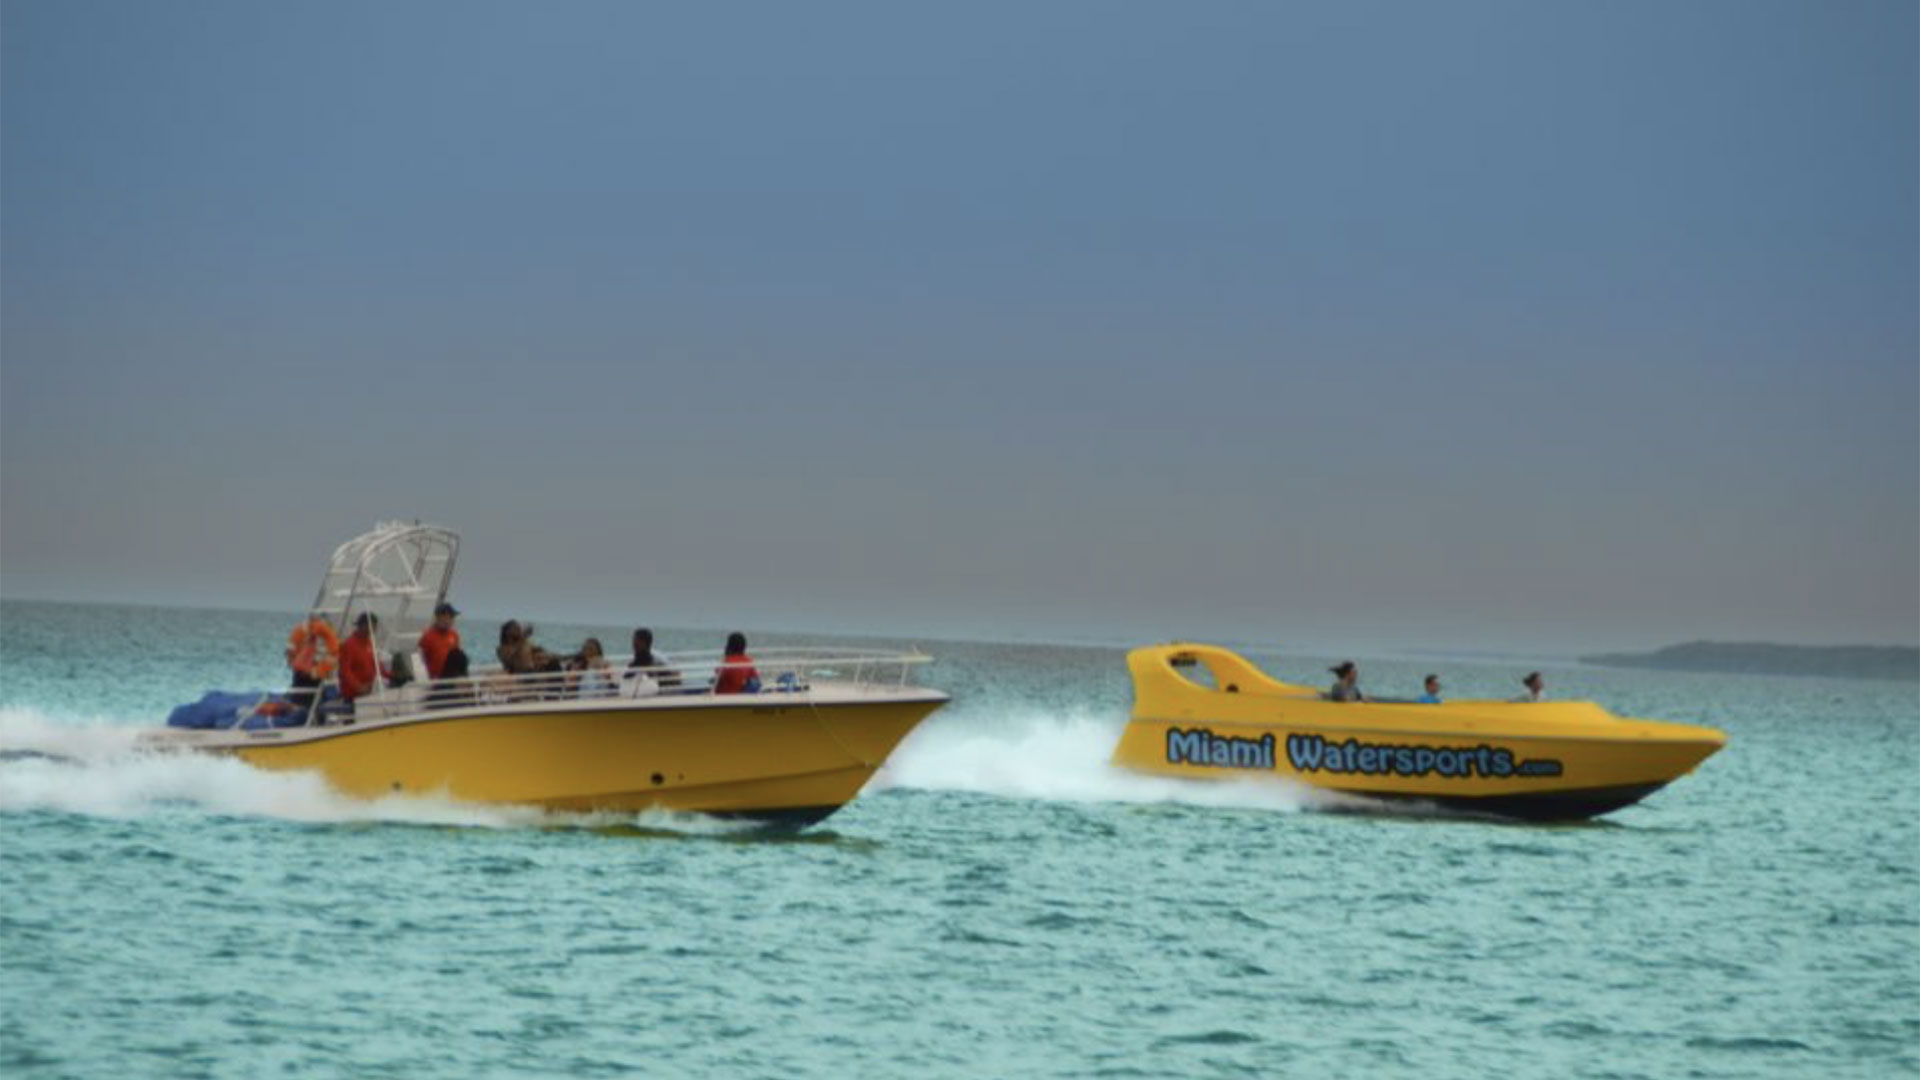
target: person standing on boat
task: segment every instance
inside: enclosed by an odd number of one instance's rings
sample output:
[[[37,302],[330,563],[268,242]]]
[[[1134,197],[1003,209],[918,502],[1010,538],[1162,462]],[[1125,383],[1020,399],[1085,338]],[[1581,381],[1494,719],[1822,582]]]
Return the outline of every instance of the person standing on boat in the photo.
[[[1335,702],[1365,702],[1369,700],[1358,687],[1358,668],[1352,661],[1346,661],[1328,670],[1337,677],[1327,694],[1328,699]]]
[[[1526,692],[1514,700],[1521,703],[1538,703],[1545,700],[1544,689],[1544,681],[1539,671],[1528,674],[1522,681]]]
[[[356,699],[377,688],[381,679],[392,677],[390,671],[379,663],[374,645],[373,635],[379,625],[377,616],[369,612],[363,612],[356,618],[354,631],[340,647],[339,684],[342,698],[350,712]]]
[[[339,650],[338,638],[332,626],[323,618],[314,615],[291,631],[286,652],[288,665],[292,671],[292,688],[287,696],[290,703],[302,711],[310,710],[320,688],[335,669]]]
[[[430,679],[442,679],[445,665],[450,652],[461,647],[461,637],[453,623],[460,613],[453,605],[443,602],[435,607],[433,623],[420,635],[418,646]]]
[[[1441,704],[1442,700],[1439,695],[1441,687],[1440,680],[1437,674],[1428,674],[1425,678],[1423,684],[1423,693],[1416,699],[1416,703],[1429,704]]]
[[[754,693],[758,691],[760,682],[752,657],[747,654],[747,641],[742,633],[733,632],[728,637],[722,666],[716,671],[714,694]]]

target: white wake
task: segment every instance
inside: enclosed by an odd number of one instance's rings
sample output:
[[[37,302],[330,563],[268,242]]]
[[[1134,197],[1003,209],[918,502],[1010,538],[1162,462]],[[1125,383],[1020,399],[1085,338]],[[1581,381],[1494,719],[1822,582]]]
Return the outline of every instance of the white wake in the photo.
[[[58,721],[30,708],[0,707],[0,813],[41,810],[120,819],[140,818],[185,809],[215,816],[245,816],[300,822],[371,822],[496,828],[641,826],[683,832],[733,832],[742,828],[738,823],[669,811],[610,814],[562,813],[538,808],[469,803],[434,794],[397,794],[362,800],[337,793],[319,773],[258,769],[238,759],[188,752],[160,752],[138,746],[139,728],[103,718]]]
[[[1197,806],[1295,811],[1343,804],[1340,797],[1281,778],[1203,780],[1152,776],[1113,765],[1109,760],[1122,728],[1119,720],[1092,716],[1058,716],[1038,713],[990,719],[956,717],[921,727],[900,745],[873,781],[870,790],[893,788],[958,791],[1046,801],[1140,803],[1173,803]]]

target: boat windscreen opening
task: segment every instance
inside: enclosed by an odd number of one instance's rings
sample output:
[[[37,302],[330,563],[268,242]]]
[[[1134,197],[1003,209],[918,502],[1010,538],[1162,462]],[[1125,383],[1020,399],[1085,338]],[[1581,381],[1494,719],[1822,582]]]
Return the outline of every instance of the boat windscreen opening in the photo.
[[[1220,688],[1212,670],[1209,666],[1198,662],[1195,657],[1188,655],[1184,664],[1175,661],[1173,665],[1175,672],[1184,680],[1207,690],[1216,690]]]

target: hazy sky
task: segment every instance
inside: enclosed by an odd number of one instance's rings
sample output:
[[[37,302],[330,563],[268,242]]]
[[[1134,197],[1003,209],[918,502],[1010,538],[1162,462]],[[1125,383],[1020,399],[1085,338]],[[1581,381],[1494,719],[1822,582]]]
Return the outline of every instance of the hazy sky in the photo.
[[[331,547],[386,517],[421,517],[463,532],[459,601],[482,614],[924,634],[1238,637],[1305,645],[1638,647],[1697,637],[1912,643],[1920,634],[1920,19],[1912,2],[1253,3],[271,3],[4,0],[0,7],[0,590],[7,596],[290,608],[306,604]]]

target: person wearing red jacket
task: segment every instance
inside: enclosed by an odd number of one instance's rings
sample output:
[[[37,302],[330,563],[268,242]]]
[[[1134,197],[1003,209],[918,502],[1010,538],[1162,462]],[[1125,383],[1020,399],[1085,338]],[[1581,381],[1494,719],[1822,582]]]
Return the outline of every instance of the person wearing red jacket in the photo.
[[[753,693],[760,689],[759,679],[751,656],[746,653],[747,643],[743,634],[734,631],[727,639],[724,662],[717,672],[713,693],[720,694]]]
[[[442,602],[435,609],[433,623],[421,634],[418,644],[427,672],[427,677],[436,680],[442,678],[447,656],[453,650],[461,647],[461,636],[454,626],[454,620],[460,613],[453,605]]]
[[[377,660],[372,636],[378,625],[378,617],[364,611],[356,620],[354,631],[340,647],[339,681],[342,700],[351,708],[355,700],[379,686],[379,680],[392,678],[390,671]]]

